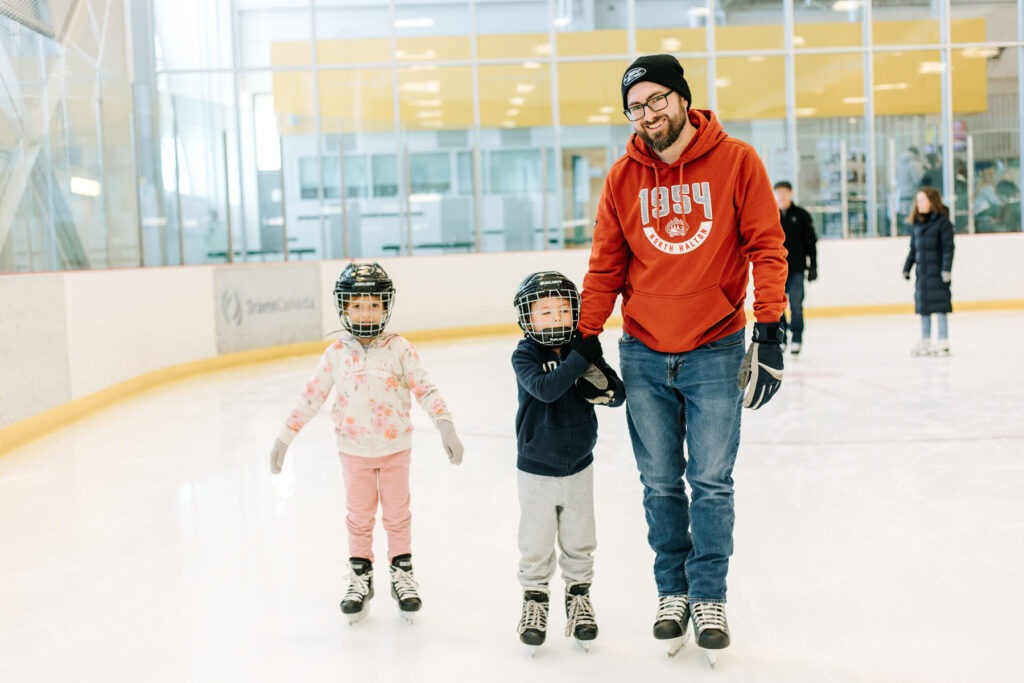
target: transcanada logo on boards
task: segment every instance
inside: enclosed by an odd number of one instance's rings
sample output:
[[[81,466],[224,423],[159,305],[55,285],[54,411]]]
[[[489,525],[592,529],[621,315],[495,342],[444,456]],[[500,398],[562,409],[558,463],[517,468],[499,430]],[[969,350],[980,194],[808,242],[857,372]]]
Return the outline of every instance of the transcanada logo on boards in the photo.
[[[222,296],[222,310],[225,319],[236,326],[240,326],[245,316],[288,313],[315,310],[315,303],[312,297],[306,296],[292,298],[284,297],[264,300],[244,298],[235,290],[225,290]]]

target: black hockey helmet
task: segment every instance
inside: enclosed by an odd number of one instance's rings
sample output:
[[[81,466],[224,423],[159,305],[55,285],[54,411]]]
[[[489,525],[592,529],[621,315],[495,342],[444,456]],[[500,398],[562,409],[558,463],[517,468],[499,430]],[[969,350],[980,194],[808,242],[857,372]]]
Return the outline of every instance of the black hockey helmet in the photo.
[[[568,343],[579,322],[580,296],[576,285],[562,274],[556,271],[544,271],[531,274],[520,283],[513,300],[518,313],[518,323],[526,336],[545,346],[558,346]],[[534,302],[547,297],[560,297],[569,300],[572,314],[572,327],[557,327],[538,330],[534,330],[531,321],[531,308]]]
[[[393,282],[383,268],[378,263],[350,263],[342,272],[336,282],[334,289],[336,309],[344,328],[356,337],[367,338],[375,337],[382,333],[390,317],[395,294]],[[383,307],[383,314],[379,322],[371,323],[353,322],[346,313],[347,307],[353,301],[370,296],[379,297]]]

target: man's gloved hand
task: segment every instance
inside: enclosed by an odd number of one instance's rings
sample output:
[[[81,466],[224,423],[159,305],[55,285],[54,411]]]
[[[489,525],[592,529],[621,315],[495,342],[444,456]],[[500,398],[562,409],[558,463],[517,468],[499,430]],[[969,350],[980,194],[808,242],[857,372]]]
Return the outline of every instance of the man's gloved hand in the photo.
[[[754,323],[752,340],[742,363],[738,377],[738,387],[744,391],[743,407],[757,409],[769,401],[779,388],[783,374],[783,357],[781,344],[784,337],[784,333],[779,323]]]
[[[614,398],[614,391],[610,388],[608,379],[604,372],[591,362],[586,371],[575,382],[577,390],[588,402],[597,405],[607,405]]]
[[[905,270],[902,274],[904,279],[906,280],[910,280],[910,272],[909,270]]]
[[[463,462],[464,447],[455,430],[453,423],[448,420],[443,420],[438,423],[438,428],[441,434],[443,448],[446,453],[451,464],[458,465]]]
[[[598,358],[602,356],[602,348],[598,336],[594,336],[584,337],[579,331],[575,331],[570,342],[572,350],[576,351],[582,355],[589,363],[593,364]]]
[[[807,279],[810,283],[814,281],[818,278],[818,273],[816,267],[812,266],[808,272]]]
[[[940,276],[943,283],[951,283],[951,271],[941,271]]]
[[[283,465],[288,445],[279,439],[276,440],[271,453],[271,470],[272,474],[277,474],[281,472]]]

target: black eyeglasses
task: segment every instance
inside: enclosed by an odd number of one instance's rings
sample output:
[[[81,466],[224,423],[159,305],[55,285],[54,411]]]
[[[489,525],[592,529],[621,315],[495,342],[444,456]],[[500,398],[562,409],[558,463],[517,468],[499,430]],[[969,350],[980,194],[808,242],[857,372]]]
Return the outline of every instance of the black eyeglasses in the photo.
[[[631,105],[623,112],[630,121],[636,121],[644,118],[644,108],[649,108],[653,113],[665,109],[668,105],[667,96],[674,91],[670,91],[649,98],[645,103]]]

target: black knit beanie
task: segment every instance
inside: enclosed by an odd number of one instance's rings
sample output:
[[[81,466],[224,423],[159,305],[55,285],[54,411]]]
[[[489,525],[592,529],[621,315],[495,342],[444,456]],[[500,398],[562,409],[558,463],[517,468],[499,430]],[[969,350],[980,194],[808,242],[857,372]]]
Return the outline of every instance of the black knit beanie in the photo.
[[[630,88],[637,83],[644,81],[648,81],[660,84],[678,93],[690,104],[692,101],[689,87],[684,77],[684,69],[674,56],[666,54],[640,56],[631,64],[624,74],[621,86],[623,105],[623,110],[627,109],[627,95]]]

